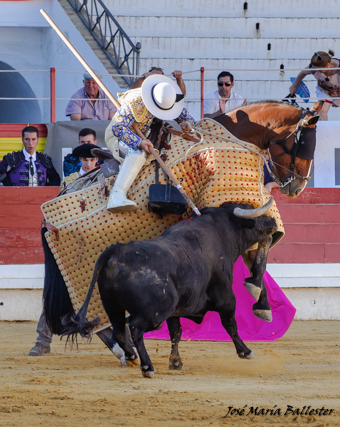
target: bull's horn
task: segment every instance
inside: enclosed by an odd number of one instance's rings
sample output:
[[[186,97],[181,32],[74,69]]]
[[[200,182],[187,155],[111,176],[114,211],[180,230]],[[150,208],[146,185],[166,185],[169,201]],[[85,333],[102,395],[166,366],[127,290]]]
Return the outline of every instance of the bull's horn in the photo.
[[[273,196],[270,196],[270,198],[268,202],[264,205],[258,208],[254,209],[249,209],[235,208],[233,212],[236,217],[243,218],[253,218],[258,217],[264,214],[272,207],[274,200]]]

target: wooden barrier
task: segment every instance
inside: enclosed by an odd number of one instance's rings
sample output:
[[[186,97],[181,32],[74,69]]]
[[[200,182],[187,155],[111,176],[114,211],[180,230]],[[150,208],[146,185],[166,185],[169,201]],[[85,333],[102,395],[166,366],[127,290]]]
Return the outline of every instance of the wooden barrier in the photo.
[[[273,194],[282,217],[286,232],[285,237],[269,252],[268,263],[340,263],[340,189],[314,188],[307,188],[297,199],[290,199],[280,194],[278,190],[274,190]],[[1,202],[0,223],[0,264],[40,264],[44,262],[40,236],[40,227],[43,216],[40,208],[41,204],[56,197],[59,187],[0,187]]]
[[[41,204],[56,197],[59,191],[59,187],[49,187],[0,187],[1,206],[0,215],[0,264],[43,264],[44,258],[41,243],[40,231],[43,215],[40,208]]]

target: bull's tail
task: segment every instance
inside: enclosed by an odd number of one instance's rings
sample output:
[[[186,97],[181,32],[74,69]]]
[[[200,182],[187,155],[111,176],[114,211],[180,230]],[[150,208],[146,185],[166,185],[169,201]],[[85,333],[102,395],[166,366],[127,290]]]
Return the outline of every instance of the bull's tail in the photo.
[[[63,327],[61,319],[65,317],[70,317],[75,314],[73,308],[66,285],[52,252],[46,240],[45,234],[48,230],[44,226],[41,230],[42,245],[45,257],[45,271],[43,297],[43,305],[47,323],[53,334],[61,335]]]
[[[106,263],[110,255],[110,251],[111,247],[109,247],[101,254],[96,262],[94,269],[92,280],[90,285],[88,291],[86,298],[82,306],[79,311],[74,317],[66,316],[62,320],[63,326],[63,330],[62,337],[67,335],[67,342],[70,338],[73,342],[77,342],[76,338],[79,333],[81,337],[91,339],[91,332],[100,322],[99,316],[92,321],[87,320],[86,316],[88,308],[89,303],[93,293],[93,291],[99,275],[103,267]]]

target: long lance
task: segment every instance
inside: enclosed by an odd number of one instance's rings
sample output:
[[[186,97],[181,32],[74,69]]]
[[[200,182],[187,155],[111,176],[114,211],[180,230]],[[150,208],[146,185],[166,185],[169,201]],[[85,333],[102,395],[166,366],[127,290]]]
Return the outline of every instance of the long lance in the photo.
[[[65,36],[54,22],[44,10],[40,8],[40,12],[54,30],[80,62],[91,76],[96,82],[106,95],[118,109],[121,107],[120,103],[114,97],[92,69],[83,58],[70,42]],[[168,168],[154,148],[149,146],[149,149],[151,153],[157,160],[161,167],[178,189],[197,216],[201,216],[201,213],[184,190],[180,183],[169,168]],[[141,139],[146,140],[146,138],[138,127],[137,123],[133,123],[133,128],[135,132]]]

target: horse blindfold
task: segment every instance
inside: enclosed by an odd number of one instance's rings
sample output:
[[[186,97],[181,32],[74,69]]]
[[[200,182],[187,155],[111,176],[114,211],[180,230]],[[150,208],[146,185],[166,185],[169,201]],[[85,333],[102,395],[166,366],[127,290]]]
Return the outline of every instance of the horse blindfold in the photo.
[[[305,160],[311,160],[314,158],[314,154],[316,145],[316,129],[314,128],[303,128],[301,132],[300,138],[298,144],[297,153],[296,151],[296,156]]]

